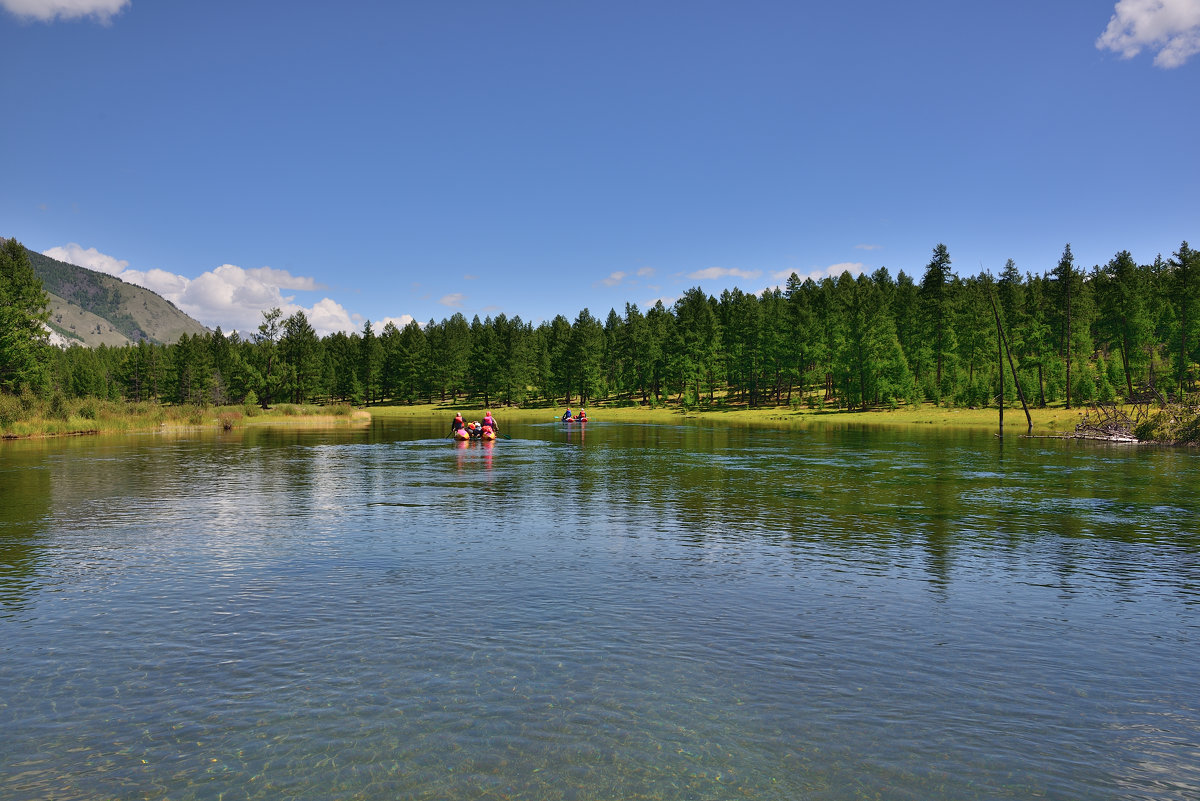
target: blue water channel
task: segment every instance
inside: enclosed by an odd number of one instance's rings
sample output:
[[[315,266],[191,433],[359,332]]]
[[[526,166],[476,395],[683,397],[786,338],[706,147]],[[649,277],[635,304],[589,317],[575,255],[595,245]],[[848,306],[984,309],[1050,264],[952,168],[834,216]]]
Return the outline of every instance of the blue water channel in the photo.
[[[27,799],[1196,799],[1200,785],[1200,452],[930,431],[590,423],[585,432],[555,424],[506,427],[511,440],[456,445],[438,422],[377,421],[368,429],[256,429],[0,443],[0,799]]]

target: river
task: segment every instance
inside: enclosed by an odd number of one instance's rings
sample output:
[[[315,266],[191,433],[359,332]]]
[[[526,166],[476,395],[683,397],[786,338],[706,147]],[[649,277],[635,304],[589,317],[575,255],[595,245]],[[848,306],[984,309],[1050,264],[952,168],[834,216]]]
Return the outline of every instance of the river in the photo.
[[[451,443],[438,423],[377,420],[367,429],[262,429],[0,443],[0,799],[1026,799],[1196,799],[1200,784],[1200,452],[994,436],[985,432],[588,423],[586,430],[554,424],[513,427],[494,445]]]

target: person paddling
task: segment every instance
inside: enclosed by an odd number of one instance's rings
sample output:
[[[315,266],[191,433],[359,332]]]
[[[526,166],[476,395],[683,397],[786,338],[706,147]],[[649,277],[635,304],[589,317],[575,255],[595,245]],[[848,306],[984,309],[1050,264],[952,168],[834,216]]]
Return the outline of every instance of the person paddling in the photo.
[[[466,427],[466,425],[460,412],[456,414],[452,422],[451,432],[454,433]]]
[[[572,418],[572,411],[568,408],[562,416],[561,420],[564,422],[569,422]]]
[[[577,422],[583,423],[587,422],[587,416],[585,410],[581,409],[577,417],[576,418]]]
[[[499,433],[498,424],[489,411],[487,411],[483,419],[482,424],[491,428],[492,432]]]

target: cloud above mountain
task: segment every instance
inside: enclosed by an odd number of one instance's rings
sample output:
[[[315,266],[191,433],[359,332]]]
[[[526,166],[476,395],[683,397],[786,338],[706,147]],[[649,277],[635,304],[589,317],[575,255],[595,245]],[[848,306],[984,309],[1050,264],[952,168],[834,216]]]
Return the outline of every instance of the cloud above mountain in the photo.
[[[295,302],[295,295],[284,295],[284,290],[314,292],[326,288],[310,277],[292,275],[288,271],[265,267],[246,269],[236,265],[224,264],[191,278],[161,269],[138,270],[129,268],[129,262],[74,243],[44,251],[48,257],[109,274],[152,291],[171,301],[184,312],[208,326],[220,326],[224,331],[254,332],[262,320],[262,312],[277,307],[287,316],[303,310],[314,329],[322,336],[338,331],[350,332],[360,330],[364,320],[361,315],[351,313],[331,298],[324,298],[307,307]]]

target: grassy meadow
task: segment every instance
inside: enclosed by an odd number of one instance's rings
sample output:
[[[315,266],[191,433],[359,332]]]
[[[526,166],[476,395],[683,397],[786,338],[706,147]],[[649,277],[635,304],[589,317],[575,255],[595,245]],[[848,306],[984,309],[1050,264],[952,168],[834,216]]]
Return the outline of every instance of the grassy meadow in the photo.
[[[22,438],[132,432],[195,427],[235,428],[260,425],[318,426],[364,424],[375,418],[445,419],[447,428],[455,412],[462,412],[466,420],[481,420],[486,410],[476,403],[460,402],[405,405],[376,405],[365,409],[342,405],[276,404],[266,411],[255,405],[203,406],[101,401],[94,399],[63,400],[60,396],[48,400],[25,396],[0,395],[0,438]],[[928,403],[889,410],[851,411],[784,406],[751,408],[721,404],[684,410],[675,405],[644,406],[627,402],[595,404],[587,409],[591,421],[675,424],[685,420],[734,425],[789,427],[812,425],[864,425],[886,427],[930,426],[997,430],[998,408],[976,409],[939,406]],[[1072,432],[1087,408],[1066,409],[1060,404],[1031,411],[1034,435],[1049,436]],[[545,403],[521,407],[495,407],[491,409],[501,425],[524,422],[549,422],[559,418],[566,406]],[[1026,418],[1021,408],[1005,408],[1005,430],[1014,435],[1027,433]]]
[[[624,404],[601,404],[588,407],[588,420],[673,424],[685,419],[725,423],[734,425],[791,426],[812,424],[871,425],[892,427],[925,426],[989,429],[998,428],[998,409],[949,408],[926,403],[916,407],[904,406],[894,410],[847,411],[781,407],[763,407],[751,409],[735,406],[683,410],[674,406],[644,406]],[[426,419],[444,416],[448,425],[455,412],[462,412],[465,420],[482,419],[486,409],[470,402],[370,407],[371,416]],[[1053,435],[1073,431],[1086,409],[1080,408],[1067,409],[1060,405],[1041,409],[1030,408],[1034,435]],[[491,410],[503,429],[505,423],[530,422],[548,422],[559,418],[567,406],[559,405],[539,405],[520,408],[493,407]],[[1015,434],[1025,433],[1027,428],[1024,412],[1019,408],[1005,408],[1005,430]],[[572,411],[577,413],[580,407],[572,406]]]
[[[322,426],[370,423],[370,413],[344,404],[322,406],[303,404],[276,404],[266,411],[255,405],[222,406],[172,405],[144,402],[104,401],[90,398],[67,400],[59,396],[47,400],[29,396],[0,395],[0,438],[9,439],[100,434],[114,434],[187,428],[221,428],[226,430],[257,425]]]

